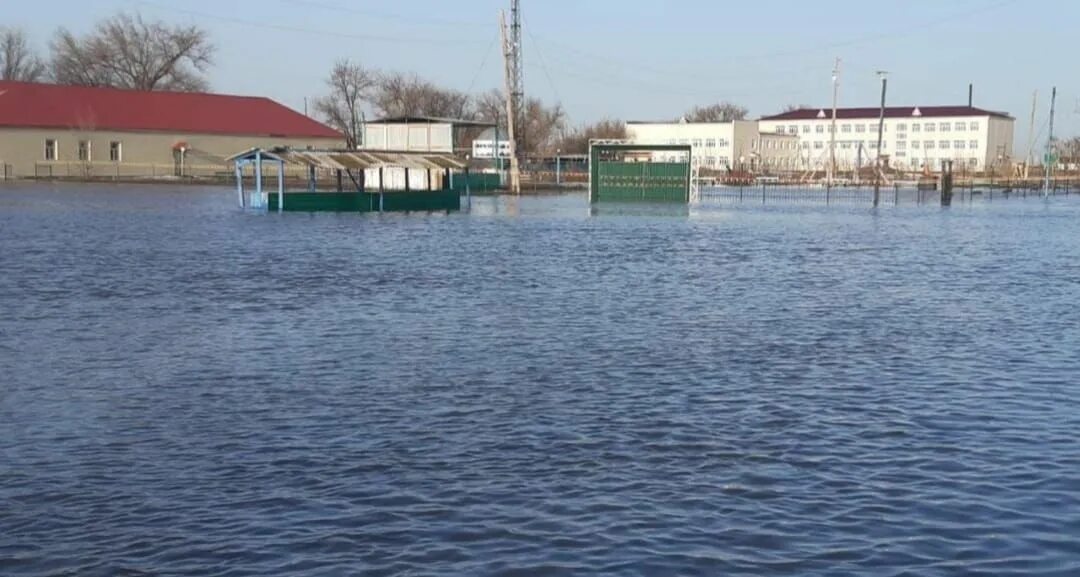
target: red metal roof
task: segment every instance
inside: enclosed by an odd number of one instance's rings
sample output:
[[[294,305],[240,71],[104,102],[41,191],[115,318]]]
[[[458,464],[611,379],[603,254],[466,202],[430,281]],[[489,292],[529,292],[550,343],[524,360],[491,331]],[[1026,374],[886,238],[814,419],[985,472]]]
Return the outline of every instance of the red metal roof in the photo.
[[[201,134],[345,139],[340,133],[287,107],[267,98],[198,93],[133,91],[121,89],[0,81],[0,126],[28,128],[95,129],[101,130],[166,132]]]
[[[1006,113],[965,106],[912,106],[908,107],[885,107],[885,118],[952,117],[987,116],[1003,118],[1013,118]],[[800,109],[762,118],[759,120],[768,121],[801,120],[812,120],[822,118],[832,119],[832,109],[816,109]],[[880,109],[876,107],[867,107],[863,108],[837,108],[837,119],[861,119],[868,118],[875,119],[879,117]],[[920,114],[914,114],[917,109]]]

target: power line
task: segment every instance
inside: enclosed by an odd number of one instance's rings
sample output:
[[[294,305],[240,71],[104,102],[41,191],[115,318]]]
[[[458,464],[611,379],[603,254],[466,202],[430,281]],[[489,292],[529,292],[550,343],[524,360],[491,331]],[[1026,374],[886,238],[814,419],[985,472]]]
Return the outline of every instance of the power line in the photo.
[[[282,4],[292,4],[329,11],[369,16],[383,19],[431,25],[458,27],[458,26],[487,27],[484,23],[473,21],[452,20],[428,16],[393,13],[363,9],[311,0],[277,0]]]
[[[556,87],[548,68],[546,61],[540,49],[539,44],[536,40],[535,36],[532,34],[531,27],[526,24],[524,27],[532,42],[540,61],[542,70],[544,73],[555,96],[557,101],[561,102],[562,100],[558,90]]]
[[[135,4],[159,10],[171,11],[206,20],[285,32],[317,35],[323,37],[330,37],[355,40],[410,44],[422,44],[459,46],[465,44],[477,44],[476,42],[463,40],[439,39],[423,37],[387,36],[347,33],[328,30],[320,30],[296,26],[284,25],[262,22],[192,10],[145,0],[135,0]]]
[[[470,82],[469,87],[465,92],[467,94],[471,94],[472,91],[481,74],[486,66],[492,51],[499,39],[497,34],[492,40],[486,51],[479,67]]]

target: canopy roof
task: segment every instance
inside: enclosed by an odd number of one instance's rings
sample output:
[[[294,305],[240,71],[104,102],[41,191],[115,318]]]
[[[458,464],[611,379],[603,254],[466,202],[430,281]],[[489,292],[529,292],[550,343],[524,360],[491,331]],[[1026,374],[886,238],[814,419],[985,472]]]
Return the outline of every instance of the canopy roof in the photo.
[[[259,154],[265,160],[332,170],[361,170],[378,168],[440,169],[463,169],[468,166],[465,161],[449,154],[404,152],[378,152],[347,150],[313,150],[279,149],[268,150],[253,148],[231,157],[227,161],[254,161]]]

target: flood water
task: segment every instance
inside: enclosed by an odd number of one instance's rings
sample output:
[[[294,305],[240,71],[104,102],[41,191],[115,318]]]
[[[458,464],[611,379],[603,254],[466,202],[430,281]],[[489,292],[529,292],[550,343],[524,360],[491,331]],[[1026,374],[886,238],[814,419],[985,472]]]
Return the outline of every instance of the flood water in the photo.
[[[240,212],[229,189],[8,185],[0,197],[0,576],[670,575],[1079,575],[1080,566],[1080,198],[887,207],[719,203],[685,209],[621,205],[591,211],[583,195],[475,199],[471,213],[432,215],[261,214]]]

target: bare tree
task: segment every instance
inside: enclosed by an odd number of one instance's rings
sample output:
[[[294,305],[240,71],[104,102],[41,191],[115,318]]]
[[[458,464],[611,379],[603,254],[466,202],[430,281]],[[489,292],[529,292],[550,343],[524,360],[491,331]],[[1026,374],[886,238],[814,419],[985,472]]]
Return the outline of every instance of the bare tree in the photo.
[[[384,116],[423,116],[457,118],[467,117],[470,112],[471,97],[463,92],[439,87],[414,75],[408,75],[400,73],[389,73],[383,75],[374,93],[373,102],[376,109]]]
[[[42,80],[45,76],[46,69],[44,64],[41,60],[31,49],[25,32],[19,29],[6,28],[0,27],[0,80],[35,82]]]
[[[506,117],[506,101],[504,93],[496,89],[493,89],[489,91],[481,94],[474,99],[474,114],[477,120],[486,122],[499,123]]]
[[[783,111],[784,113],[810,109],[813,107],[805,104],[791,104],[784,106]]]
[[[98,86],[109,86],[139,90],[203,91],[209,87],[203,75],[211,65],[214,48],[206,31],[194,26],[171,26],[161,22],[146,22],[138,13],[134,16],[122,13],[99,23],[93,31],[81,38],[62,28],[58,30],[52,44],[52,58],[53,76],[58,83]]]
[[[747,119],[749,109],[732,103],[724,102],[714,104],[705,106],[697,106],[688,111],[684,116],[687,122],[728,122]]]
[[[349,148],[354,148],[362,143],[363,105],[371,99],[373,89],[379,84],[376,74],[359,64],[345,59],[337,62],[326,82],[330,89],[330,94],[315,100],[314,105],[315,109],[329,124],[343,133],[346,138],[346,143]]]
[[[566,127],[566,113],[560,104],[546,106],[539,99],[531,98],[527,100],[525,113],[526,125],[525,129],[528,136],[526,154],[537,154],[553,152],[558,146],[560,138],[564,135]]]
[[[560,139],[559,146],[563,153],[570,154],[584,154],[588,152],[589,142],[594,139],[627,139],[626,124],[621,120],[605,119],[595,123],[582,126],[570,132]]]

